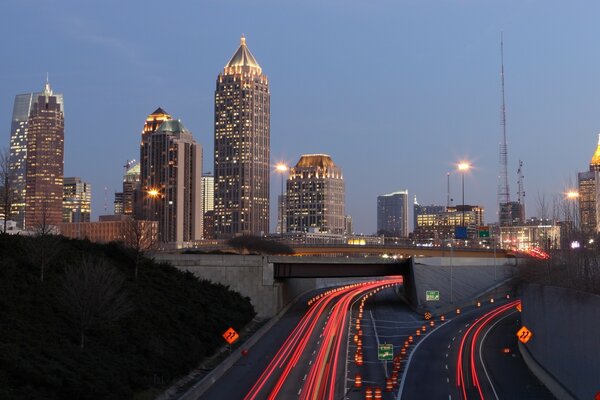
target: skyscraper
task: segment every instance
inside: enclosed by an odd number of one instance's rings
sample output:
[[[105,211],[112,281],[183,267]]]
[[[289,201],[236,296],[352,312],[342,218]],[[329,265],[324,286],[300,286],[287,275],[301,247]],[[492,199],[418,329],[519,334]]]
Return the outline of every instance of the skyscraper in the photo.
[[[329,155],[321,154],[310,154],[301,156],[295,167],[291,168],[287,182],[286,199],[286,232],[303,232],[314,231],[344,235],[345,229],[345,187],[341,169],[336,166]]]
[[[66,177],[63,182],[63,217],[62,222],[70,223],[79,222],[90,222],[91,208],[91,184],[84,182],[80,177]]]
[[[242,36],[240,46],[219,75],[216,82],[215,101],[214,173],[215,187],[214,195],[215,207],[215,233],[218,238],[226,238],[241,234],[263,235],[269,231],[269,185],[270,163],[270,96],[268,79],[246,45],[246,40]]]
[[[592,235],[600,231],[600,225],[598,220],[600,201],[600,187],[599,183],[600,175],[600,133],[597,147],[590,162],[588,171],[578,173],[578,190],[579,214],[581,229],[585,234]]]
[[[129,215],[139,219],[143,218],[141,210],[141,199],[142,195],[141,190],[140,163],[136,163],[135,160],[126,162],[125,167],[125,173],[123,176],[123,192],[115,192],[114,211],[115,214]]]
[[[398,237],[408,237],[408,192],[405,190],[379,196],[377,198],[377,230],[378,234],[383,234]]]
[[[174,120],[160,108],[147,118],[142,134],[141,155],[141,184],[145,219],[158,221],[158,233],[159,241],[173,244],[178,247],[202,238],[202,199],[201,192],[202,148],[194,140],[192,135],[179,120]],[[163,121],[158,126],[159,118]]]
[[[10,150],[10,166],[13,177],[13,181],[11,184],[16,193],[16,201],[13,205],[12,210],[12,219],[16,221],[19,227],[24,227],[25,219],[26,174],[28,123],[30,114],[33,106],[43,92],[20,94],[15,96],[11,125]],[[63,108],[63,115],[64,113],[63,94],[55,94],[57,101]]]
[[[47,81],[44,90],[34,98],[27,124],[26,135],[26,154],[25,181],[26,185],[25,198],[25,229],[47,229],[62,223],[63,180],[64,158],[64,115],[62,95],[54,95]]]

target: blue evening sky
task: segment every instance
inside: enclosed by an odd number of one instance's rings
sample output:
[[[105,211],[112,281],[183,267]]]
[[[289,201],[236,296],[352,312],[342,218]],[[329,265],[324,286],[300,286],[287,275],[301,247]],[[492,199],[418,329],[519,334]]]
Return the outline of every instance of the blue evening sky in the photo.
[[[0,67],[0,127],[4,127],[1,146],[8,146],[14,94],[41,90],[48,71],[53,90],[64,94],[66,112],[65,131],[65,176],[79,176],[93,184],[93,219],[104,212],[104,187],[108,188],[108,212],[112,212],[113,193],[120,189],[124,161],[139,157],[140,134],[145,117],[159,106],[181,120],[204,147],[204,171],[213,171],[213,99],[216,77],[238,46],[241,33],[271,82],[271,162],[282,160],[294,164],[302,153],[328,153],[343,170],[346,184],[346,211],[353,216],[356,232],[371,233],[376,230],[376,196],[405,188],[423,204],[445,204],[446,175],[462,157],[471,160],[477,168],[466,177],[466,202],[484,205],[487,222],[497,221],[498,144],[500,139],[500,32],[504,31],[510,190],[516,200],[516,169],[519,158],[524,164],[528,216],[536,215],[538,192],[552,198],[574,184],[576,171],[585,170],[596,146],[600,123],[600,3],[591,1],[381,0],[360,1],[216,0],[205,1],[103,0],[4,0],[0,28],[3,58]],[[276,221],[275,197],[280,191],[279,176],[272,176],[272,226]],[[460,176],[454,174],[451,184],[456,203],[460,203]]]

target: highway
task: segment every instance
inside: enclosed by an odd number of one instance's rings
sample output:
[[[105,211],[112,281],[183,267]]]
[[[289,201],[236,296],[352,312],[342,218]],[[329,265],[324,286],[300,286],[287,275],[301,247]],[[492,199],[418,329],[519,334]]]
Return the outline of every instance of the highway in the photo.
[[[202,399],[342,399],[355,400],[368,398],[367,389],[373,394],[373,399],[512,399],[516,398],[545,399],[553,398],[529,371],[518,354],[515,333],[518,327],[517,300],[502,299],[463,309],[460,314],[449,313],[444,320],[427,321],[410,310],[395,292],[402,281],[400,277],[381,281],[351,285],[325,291],[317,297],[301,299],[250,351],[249,355],[241,360],[207,391]],[[378,361],[379,344],[393,344],[392,361]]]

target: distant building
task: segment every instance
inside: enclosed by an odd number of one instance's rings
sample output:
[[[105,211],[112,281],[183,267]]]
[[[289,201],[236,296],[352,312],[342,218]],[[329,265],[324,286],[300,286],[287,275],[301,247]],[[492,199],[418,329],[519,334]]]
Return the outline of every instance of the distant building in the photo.
[[[291,168],[287,182],[286,197],[286,232],[306,232],[311,231],[329,233],[341,235],[345,233],[345,187],[341,169],[336,166],[329,155],[321,154],[302,155],[295,167]]]
[[[13,205],[11,214],[11,219],[17,222],[17,228],[23,228],[25,223],[26,172],[27,154],[27,144],[29,121],[30,114],[35,104],[39,99],[39,96],[44,94],[44,92],[38,92],[15,95],[11,125],[10,140],[10,169],[13,176],[12,186],[15,190],[16,194],[16,201]],[[61,105],[64,114],[63,94],[52,94],[57,98],[57,103]]]
[[[278,220],[276,229],[276,233],[280,234],[286,231],[286,198],[285,194],[281,195],[278,195]]]
[[[442,213],[446,211],[446,206],[436,205],[420,205],[417,201],[417,199],[415,195],[413,206],[413,230],[417,229],[418,223],[418,217],[421,215],[427,215],[438,214]]]
[[[468,238],[471,240],[477,238],[478,231],[478,227],[484,225],[484,208],[474,205],[458,205],[460,206],[446,207],[445,211],[441,212],[423,213],[417,215],[417,223],[412,236],[414,240],[435,241],[441,241],[455,238],[455,228],[462,226],[467,226]]]
[[[524,221],[524,225],[504,226],[500,226],[500,236],[499,243],[501,248],[510,249],[525,250],[535,248],[539,248],[544,250],[559,249],[561,242],[561,226],[549,220],[542,220],[535,218]]]
[[[63,207],[64,133],[64,115],[62,95],[54,95],[47,81],[44,90],[34,99],[27,124],[27,143],[25,177],[26,186],[25,197],[25,229],[31,229],[46,228],[59,225],[62,221]]]
[[[202,213],[203,215],[203,225],[204,239],[212,239],[215,237],[214,224],[214,176],[210,173],[202,175],[203,201]]]
[[[90,184],[77,177],[65,177],[63,183],[63,215],[62,222],[66,222],[70,223],[75,222],[90,222],[91,210],[91,199],[92,193]]]
[[[122,192],[115,192],[114,209],[114,214],[131,215],[138,219],[143,218],[142,211],[141,171],[140,163],[136,163],[133,161],[127,163],[125,167],[125,173],[123,177]]]
[[[600,133],[599,135],[599,141],[596,149],[590,162],[588,171],[578,173],[578,191],[579,213],[580,226],[583,233],[587,235],[593,235],[600,232],[600,224],[598,220],[600,201],[600,187],[599,183],[600,165]]]
[[[59,224],[59,231],[63,236],[75,239],[85,239],[99,243],[105,243],[113,241],[130,242],[133,235],[137,235],[140,242],[146,248],[154,247],[158,239],[158,221],[134,220],[131,216],[121,215],[110,215],[108,216],[100,216],[100,220],[96,222],[66,223]]]
[[[354,234],[352,216],[350,215],[346,215],[344,219],[344,234],[348,236],[352,235]]]
[[[408,191],[405,190],[383,195],[377,197],[377,233],[396,237],[408,237]]]
[[[514,226],[523,225],[525,217],[524,210],[524,204],[514,201],[509,202],[499,203],[499,222],[500,226]]]
[[[147,118],[142,134],[141,155],[141,186],[143,193],[143,208],[145,219],[158,221],[158,236],[160,242],[173,244],[177,247],[185,246],[190,242],[202,239],[203,229],[201,182],[202,168],[202,148],[195,141],[192,135],[179,120],[170,119],[169,115],[159,108]],[[164,121],[156,128],[156,114],[161,114]]]
[[[246,45],[246,40],[242,36],[240,46],[219,75],[216,82],[215,99],[214,175],[215,183],[214,202],[215,234],[217,238],[229,238],[239,234],[265,235],[269,232],[270,138],[270,96],[268,79]]]

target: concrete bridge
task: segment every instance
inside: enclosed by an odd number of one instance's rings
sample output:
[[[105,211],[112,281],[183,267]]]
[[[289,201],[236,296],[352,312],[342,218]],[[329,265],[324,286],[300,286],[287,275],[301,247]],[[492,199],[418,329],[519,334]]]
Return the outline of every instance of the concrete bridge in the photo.
[[[249,297],[259,317],[268,318],[274,315],[300,294],[310,290],[387,276],[400,275],[404,276],[404,294],[408,302],[416,309],[428,309],[434,312],[451,303],[458,303],[475,295],[511,276],[514,272],[515,259],[463,257],[411,258],[396,259],[377,257],[363,257],[359,258],[333,257],[266,256],[256,255],[222,255],[167,253],[159,253],[154,256],[156,261],[168,262],[180,270],[189,271],[199,278],[223,284]],[[425,294],[426,290],[435,290],[440,292],[440,300],[435,302],[426,301]]]

